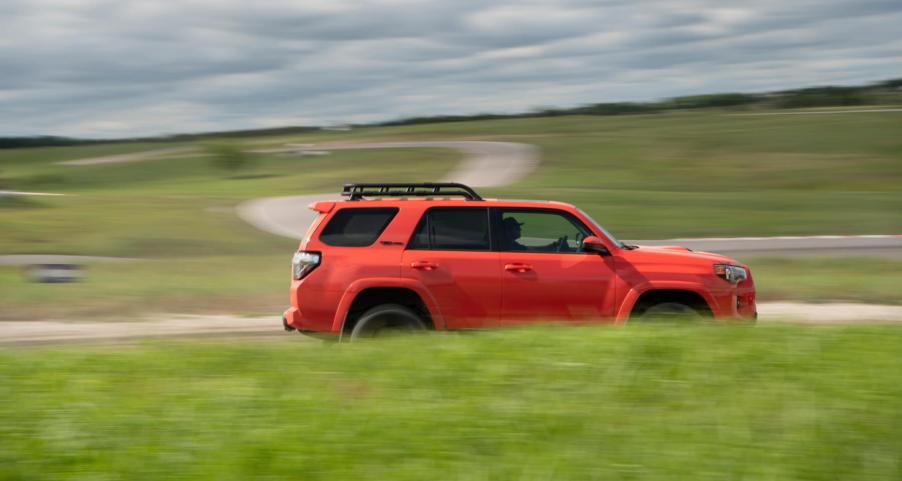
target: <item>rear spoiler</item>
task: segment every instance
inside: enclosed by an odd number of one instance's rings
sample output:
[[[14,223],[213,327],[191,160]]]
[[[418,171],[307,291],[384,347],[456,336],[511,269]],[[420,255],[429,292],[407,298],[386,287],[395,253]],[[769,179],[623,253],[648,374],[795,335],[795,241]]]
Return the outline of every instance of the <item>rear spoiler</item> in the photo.
[[[317,201],[309,204],[308,208],[319,213],[324,214],[329,212],[333,209],[335,205],[335,201]]]

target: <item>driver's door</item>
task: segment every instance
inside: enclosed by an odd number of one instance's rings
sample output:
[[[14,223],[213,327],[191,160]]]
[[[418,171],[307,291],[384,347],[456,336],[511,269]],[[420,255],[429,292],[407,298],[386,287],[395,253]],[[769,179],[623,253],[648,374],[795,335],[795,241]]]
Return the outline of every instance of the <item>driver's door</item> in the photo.
[[[501,323],[544,322],[609,318],[614,315],[614,257],[581,251],[581,239],[594,234],[575,216],[557,209],[511,209],[497,208],[493,218],[499,240],[502,286]]]

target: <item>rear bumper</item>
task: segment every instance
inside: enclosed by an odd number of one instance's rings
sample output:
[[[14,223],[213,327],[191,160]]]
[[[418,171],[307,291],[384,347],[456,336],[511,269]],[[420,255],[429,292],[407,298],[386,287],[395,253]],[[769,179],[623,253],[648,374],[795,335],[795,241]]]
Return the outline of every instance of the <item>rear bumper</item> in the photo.
[[[282,318],[283,328],[287,331],[295,331],[321,339],[330,339],[338,337],[333,332],[318,330],[303,318],[299,309],[294,307],[290,307],[284,312]]]
[[[283,326],[287,331],[296,330],[310,330],[304,324],[299,309],[292,307],[283,312]]]

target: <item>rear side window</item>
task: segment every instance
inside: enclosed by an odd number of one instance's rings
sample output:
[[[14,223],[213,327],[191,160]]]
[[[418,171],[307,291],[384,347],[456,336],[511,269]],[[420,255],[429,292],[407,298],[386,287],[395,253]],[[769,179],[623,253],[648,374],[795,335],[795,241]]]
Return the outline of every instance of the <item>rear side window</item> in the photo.
[[[408,248],[423,250],[490,250],[489,226],[487,209],[481,208],[443,208],[439,209],[431,209],[424,215],[412,237]]]
[[[368,246],[374,243],[398,212],[398,208],[346,208],[335,213],[320,235],[318,239],[329,246],[352,247],[359,247]]]

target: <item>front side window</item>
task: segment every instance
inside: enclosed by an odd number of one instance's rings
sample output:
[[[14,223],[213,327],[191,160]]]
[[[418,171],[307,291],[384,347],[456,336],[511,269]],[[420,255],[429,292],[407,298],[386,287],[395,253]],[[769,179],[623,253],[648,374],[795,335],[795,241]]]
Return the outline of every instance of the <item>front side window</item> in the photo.
[[[398,212],[398,208],[345,208],[335,213],[320,235],[319,240],[328,245],[342,247],[361,247],[368,246],[374,243]]]
[[[515,252],[545,252],[576,253],[582,251],[582,242],[585,237],[592,235],[591,231],[576,218],[566,213],[558,211],[505,209],[500,209],[500,245],[502,251]]]
[[[488,216],[487,208],[434,208],[425,213],[411,239],[408,248],[423,250],[470,250],[481,251],[490,249],[490,242]]]

